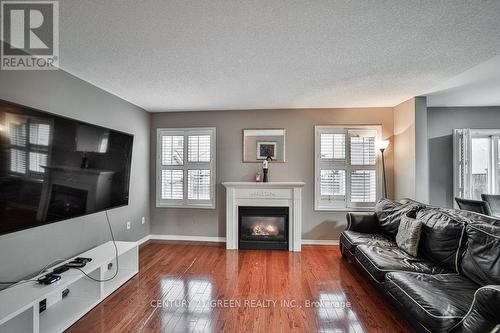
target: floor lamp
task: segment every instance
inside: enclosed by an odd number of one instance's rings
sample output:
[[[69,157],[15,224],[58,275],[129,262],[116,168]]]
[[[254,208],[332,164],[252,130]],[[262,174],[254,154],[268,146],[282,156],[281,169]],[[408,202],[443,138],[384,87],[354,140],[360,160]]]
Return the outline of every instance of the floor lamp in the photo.
[[[380,151],[382,155],[382,159],[383,177],[384,188],[383,197],[386,198],[387,196],[387,187],[386,176],[385,167],[384,152],[387,148],[389,145],[389,140],[378,141],[377,147]]]

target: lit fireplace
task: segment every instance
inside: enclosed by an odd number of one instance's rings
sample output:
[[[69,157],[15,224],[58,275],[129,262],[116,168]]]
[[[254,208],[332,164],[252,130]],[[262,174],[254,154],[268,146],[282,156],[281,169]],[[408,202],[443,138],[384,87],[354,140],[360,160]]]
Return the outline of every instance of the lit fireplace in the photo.
[[[255,226],[254,226],[252,231],[252,235],[259,236],[277,236],[279,233],[277,226],[270,224],[260,223]]]
[[[254,207],[246,206],[244,207],[239,207],[239,248],[244,249],[281,249],[288,250],[288,207]]]

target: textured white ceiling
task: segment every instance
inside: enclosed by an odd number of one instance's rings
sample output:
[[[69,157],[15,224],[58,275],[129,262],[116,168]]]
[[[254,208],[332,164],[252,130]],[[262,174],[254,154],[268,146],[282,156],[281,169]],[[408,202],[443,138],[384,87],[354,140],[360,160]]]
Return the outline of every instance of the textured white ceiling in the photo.
[[[61,0],[60,5],[61,68],[150,111],[326,107],[393,106],[413,96],[423,94],[440,83],[500,53],[500,1],[470,0],[417,1],[411,0],[375,1],[293,0],[219,0],[201,1],[179,0]]]
[[[432,89],[427,94],[427,105],[431,107],[464,106],[500,106],[500,56],[495,57],[476,66],[448,80],[436,87]]]

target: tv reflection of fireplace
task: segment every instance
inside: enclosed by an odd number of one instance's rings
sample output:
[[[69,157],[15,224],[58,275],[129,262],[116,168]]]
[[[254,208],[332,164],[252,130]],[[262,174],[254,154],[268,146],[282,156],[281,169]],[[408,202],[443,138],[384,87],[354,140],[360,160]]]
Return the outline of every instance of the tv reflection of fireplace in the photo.
[[[50,201],[47,213],[47,222],[61,220],[76,216],[83,215],[86,213],[87,196],[88,192],[85,190],[78,189],[61,185],[54,184],[52,188]]]

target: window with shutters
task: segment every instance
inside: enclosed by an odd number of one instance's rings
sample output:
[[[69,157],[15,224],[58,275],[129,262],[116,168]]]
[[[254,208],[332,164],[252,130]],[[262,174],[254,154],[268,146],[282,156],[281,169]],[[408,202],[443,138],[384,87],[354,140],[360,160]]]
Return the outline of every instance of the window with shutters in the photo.
[[[467,199],[482,200],[481,194],[500,194],[500,129],[454,129],[454,196]]]
[[[42,180],[45,172],[44,166],[47,166],[50,154],[51,132],[52,124],[46,120],[33,117],[21,117],[7,114],[7,123],[10,138],[9,147],[10,153],[9,170],[12,175],[16,176],[29,178],[35,180]]]
[[[379,168],[379,159],[375,145],[380,138],[381,126],[354,126],[350,127],[330,126],[315,126],[315,210],[334,210],[365,209],[374,207],[376,201],[380,194],[380,186],[381,182]]]
[[[184,128],[180,129],[157,129],[157,136],[157,207],[182,207],[205,208],[215,208],[215,162],[215,150],[216,128]]]

